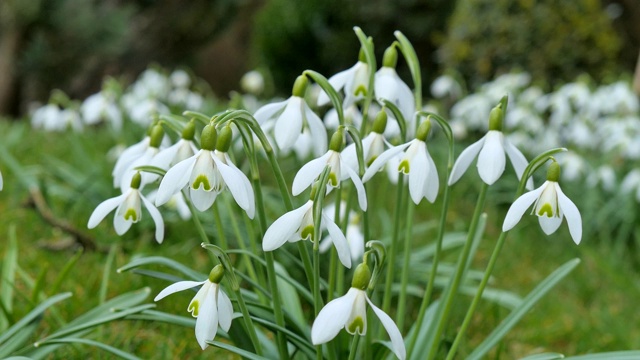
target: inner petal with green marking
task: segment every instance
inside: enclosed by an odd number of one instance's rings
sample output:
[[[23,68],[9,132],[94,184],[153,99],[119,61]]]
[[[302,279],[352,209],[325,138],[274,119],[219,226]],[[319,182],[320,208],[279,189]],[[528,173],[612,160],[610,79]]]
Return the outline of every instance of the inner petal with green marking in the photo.
[[[207,176],[203,174],[199,174],[193,182],[191,187],[195,190],[199,189],[201,185],[205,191],[211,191],[212,187]]]

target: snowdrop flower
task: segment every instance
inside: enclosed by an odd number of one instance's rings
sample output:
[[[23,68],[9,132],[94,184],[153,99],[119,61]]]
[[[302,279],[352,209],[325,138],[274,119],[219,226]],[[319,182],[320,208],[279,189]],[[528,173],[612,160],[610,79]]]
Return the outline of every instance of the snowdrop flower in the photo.
[[[70,128],[76,131],[82,131],[82,124],[79,113],[74,109],[60,109],[56,104],[48,104],[36,110],[33,114],[31,119],[31,123],[34,128],[39,128],[48,131],[64,131]]]
[[[621,184],[621,192],[627,194],[635,191],[635,196],[636,200],[640,202],[640,169],[634,169],[627,174],[623,180]]]
[[[419,204],[422,199],[426,197],[429,202],[433,203],[437,196],[439,189],[439,183],[437,171],[435,164],[429,153],[425,142],[431,127],[430,119],[421,124],[417,132],[417,137],[413,140],[401,145],[388,149],[372,162],[363,177],[363,182],[368,181],[381,169],[383,165],[396,156],[401,155],[400,163],[396,169],[409,177],[409,189],[410,195],[415,204]]]
[[[136,167],[147,165],[151,165],[154,161],[156,157],[160,152],[160,150],[164,136],[164,131],[161,125],[157,124],[151,128],[151,131],[149,145],[143,152],[131,157],[127,160],[128,165],[122,173],[119,181],[119,185],[122,189],[126,188],[137,171]],[[142,176],[142,184],[145,185],[157,180],[159,176],[152,173],[145,172]],[[114,186],[117,186],[116,179],[114,179]],[[156,164],[156,166],[160,166],[162,164]]]
[[[82,104],[80,109],[84,122],[90,125],[99,123],[101,120],[105,120],[111,123],[114,128],[119,131],[122,127],[122,115],[120,110],[115,101],[115,96],[111,94],[105,94],[105,91],[101,91],[88,97]]]
[[[448,183],[449,186],[455,184],[465,172],[473,160],[478,156],[477,168],[481,179],[488,185],[492,185],[501,176],[504,171],[505,165],[505,151],[508,156],[516,172],[518,179],[522,177],[524,171],[528,163],[524,155],[502,134],[503,111],[500,104],[490,111],[489,130],[485,136],[478,141],[466,148],[460,155],[454,164]],[[527,182],[527,189],[533,189],[533,182],[530,178]]]
[[[233,309],[232,304],[228,296],[221,288],[219,284],[224,275],[224,269],[222,265],[216,265],[211,271],[207,280],[201,282],[193,281],[182,281],[172,284],[161,291],[153,300],[158,301],[171,294],[198,286],[202,285],[195,296],[189,304],[187,309],[196,319],[195,334],[202,351],[208,347],[207,341],[212,341],[215,337],[219,325],[224,331],[228,332],[231,325],[233,314]]]
[[[211,207],[219,193],[228,188],[238,205],[247,212],[248,217],[253,218],[255,211],[254,193],[248,178],[232,163],[227,153],[231,142],[232,135],[230,127],[226,126],[222,129],[219,140],[215,127],[207,124],[203,129],[201,137],[201,149],[193,156],[178,163],[167,171],[159,186],[156,203],[159,206],[167,202],[176,193],[188,184],[191,201],[197,210],[204,211]]]
[[[347,108],[351,105],[364,98],[368,92],[369,77],[371,70],[370,66],[366,62],[364,53],[361,49],[359,56],[359,61],[352,67],[336,74],[329,78],[330,85],[337,91],[344,89],[345,97],[343,107]],[[328,104],[330,100],[326,92],[322,91],[319,95],[317,105],[322,106]]]
[[[240,85],[243,91],[255,95],[260,95],[263,91],[265,87],[265,81],[263,76],[258,70],[253,70],[248,72],[243,75],[240,81]]]
[[[511,206],[505,218],[502,229],[505,232],[511,230],[520,220],[527,209],[533,204],[532,214],[538,215],[539,222],[542,229],[547,235],[551,234],[558,229],[562,221],[563,217],[566,217],[570,233],[575,243],[580,244],[582,233],[582,224],[580,212],[575,205],[561,190],[558,181],[560,174],[560,167],[557,162],[553,161],[550,166],[547,173],[547,180],[542,186],[519,197]]]
[[[384,138],[383,134],[387,124],[387,114],[384,108],[377,114],[372,131],[366,136],[362,140],[364,162],[365,167],[368,167],[377,157],[381,155],[386,148],[393,147]],[[355,143],[352,143],[343,150],[341,155],[346,164],[350,166],[353,169],[358,169],[359,167]]]
[[[275,123],[273,130],[275,141],[281,151],[286,151],[292,147],[300,135],[304,127],[308,127],[314,140],[313,144],[316,155],[320,155],[326,151],[327,135],[321,119],[312,111],[303,98],[308,82],[306,75],[301,75],[295,81],[291,97],[284,101],[265,105],[256,111],[254,117],[263,128],[263,130],[270,119],[274,119]]]
[[[158,243],[162,243],[164,235],[164,223],[161,214],[157,209],[139,190],[141,183],[142,177],[138,171],[132,179],[130,188],[121,195],[113,198],[108,199],[98,205],[91,215],[88,224],[88,229],[93,229],[112,211],[116,209],[114,217],[114,227],[117,234],[121,235],[127,232],[133,223],[139,222],[142,216],[141,209],[141,202],[146,207],[156,226],[155,238]]]
[[[371,277],[371,273],[366,263],[362,263],[356,268],[351,286],[346,295],[332,300],[322,308],[312,326],[311,333],[312,344],[319,345],[334,339],[343,327],[350,334],[365,335],[367,330],[367,323],[366,304],[368,303],[382,323],[391,340],[391,346],[395,355],[402,360],[406,359],[406,350],[402,336],[398,328],[391,318],[383,311],[374,305],[368,297],[365,290]]]
[[[297,173],[294,179],[292,187],[292,193],[294,196],[299,194],[310,186],[319,176],[323,171],[326,165],[330,167],[329,180],[327,184],[327,191],[339,187],[341,182],[350,177],[357,191],[359,204],[362,210],[366,212],[367,206],[367,200],[364,186],[355,170],[350,167],[343,159],[340,152],[344,145],[344,133],[341,127],[332,137],[331,141],[330,148],[325,154],[305,164]]]
[[[302,240],[309,240],[314,241],[313,237],[314,231],[314,219],[313,214],[314,204],[313,200],[309,200],[305,204],[298,208],[286,213],[276,220],[267,230],[263,239],[263,251],[272,251],[280,247],[286,242],[296,242]],[[345,267],[351,268],[351,258],[350,249],[346,239],[339,227],[327,216],[326,211],[322,211],[322,224],[326,226],[329,232],[329,236],[334,244],[340,260]],[[313,199],[315,192],[315,187],[310,198]]]
[[[463,91],[461,86],[456,80],[453,76],[445,74],[446,75],[442,75],[435,79],[431,85],[431,92],[434,97],[439,99],[443,98],[447,96],[454,98],[458,98],[462,95]]]
[[[181,139],[179,140],[173,145],[158,152],[156,156],[150,161],[150,165],[158,167],[167,171],[172,166],[179,162],[191,157],[198,151],[193,141],[195,134],[195,120],[191,120],[185,127],[182,132]]]
[[[381,98],[389,101],[395,104],[402,114],[405,120],[409,136],[413,136],[413,130],[415,127],[415,100],[411,90],[398,75],[395,69],[397,58],[397,53],[395,46],[391,46],[384,52],[383,65],[375,74],[374,86],[374,90],[377,98]]]
[[[360,129],[362,124],[363,118],[361,113],[357,106],[354,104],[348,107],[344,108],[344,117],[346,123],[352,125],[358,129]],[[330,130],[336,130],[340,125],[338,116],[336,108],[332,108],[327,111],[324,117],[324,123],[326,128]]]
[[[116,163],[112,172],[113,180],[113,186],[118,187],[121,183],[121,181],[125,171],[127,170],[133,161],[144,154],[150,146],[151,138],[150,134],[152,128],[150,128],[148,134],[139,142],[126,148],[118,157]]]

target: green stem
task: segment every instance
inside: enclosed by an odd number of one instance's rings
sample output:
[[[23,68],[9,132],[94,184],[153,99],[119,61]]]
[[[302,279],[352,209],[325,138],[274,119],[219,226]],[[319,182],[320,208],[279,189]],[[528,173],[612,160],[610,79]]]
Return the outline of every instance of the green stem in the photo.
[[[347,359],[352,360],[354,360],[356,357],[357,350],[360,337],[358,334],[354,334],[351,344],[349,358]]]
[[[284,317],[277,281],[275,269],[273,253],[271,252],[265,252],[264,254],[267,265],[267,275],[273,302],[275,319],[277,325],[283,327],[285,326]],[[281,359],[288,359],[289,357],[285,335],[279,331],[276,333],[279,355]]]
[[[246,329],[250,337],[256,353],[259,357],[263,353],[260,341],[258,340],[256,329],[254,325],[249,312],[239,288],[235,291],[238,302],[237,302],[239,306],[245,323]]]
[[[230,202],[229,201],[228,197],[225,197],[225,203],[228,213],[231,214],[231,224],[237,240],[238,246],[243,250],[248,251],[243,234],[242,234]],[[258,283],[265,283],[259,281],[251,258],[246,255],[243,258],[249,275],[251,279]]]
[[[408,357],[409,359],[415,346],[419,332],[419,328],[423,322],[426,311],[430,302],[434,287],[435,279],[437,272],[444,234],[444,230],[446,223],[446,219],[448,211],[448,207],[450,200],[450,186],[446,186],[443,197],[444,197],[438,232],[436,243],[436,248],[427,284],[427,288],[419,311],[416,323],[417,325],[411,338],[408,348]],[[450,170],[448,171],[444,179],[448,179]]]
[[[508,232],[502,232],[499,237],[486,269],[483,277],[462,324],[451,348],[450,349],[446,359],[449,360],[453,359],[464,334],[469,325],[481,298],[484,290],[488,282],[500,252],[506,239]]]
[[[407,203],[407,222],[405,228],[404,248],[403,249],[404,252],[403,265],[401,277],[401,287],[398,302],[397,313],[396,317],[397,321],[397,325],[401,332],[403,331],[404,325],[407,297],[406,290],[408,283],[409,274],[411,266],[410,264],[411,246],[412,233],[413,215],[415,207],[413,202],[410,199]]]
[[[198,216],[198,213],[193,205],[190,200],[186,198],[186,195],[185,198],[186,202],[189,207],[192,217],[195,226],[198,233],[201,238],[202,242],[209,244],[211,243]]]
[[[221,248],[226,250],[229,249],[228,244],[224,230],[223,224],[220,215],[218,202],[215,202],[213,208],[214,221],[216,226],[218,236],[219,244]]]
[[[382,309],[388,313],[390,308],[392,292],[391,291],[395,269],[397,246],[400,230],[400,224],[402,217],[404,206],[404,201],[406,200],[408,192],[404,184],[404,176],[400,175],[398,178],[397,190],[396,205],[393,229],[392,237],[389,251],[387,269],[387,275],[386,275]]]
[[[471,223],[464,246],[459,258],[454,278],[446,292],[446,300],[440,304],[439,310],[440,316],[437,324],[435,336],[433,338],[428,357],[429,360],[434,359],[436,353],[438,349],[439,342],[447,322],[448,318],[453,307],[454,299],[459,287],[467,262],[470,253],[471,247],[484,206],[488,185],[483,182],[478,198]]]

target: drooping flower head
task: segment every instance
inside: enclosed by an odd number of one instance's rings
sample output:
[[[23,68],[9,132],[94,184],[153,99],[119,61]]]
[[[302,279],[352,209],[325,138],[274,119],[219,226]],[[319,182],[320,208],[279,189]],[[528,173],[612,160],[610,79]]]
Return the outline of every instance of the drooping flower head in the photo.
[[[397,106],[406,121],[409,136],[413,136],[415,127],[415,99],[411,90],[407,84],[399,77],[395,69],[397,61],[397,51],[394,45],[386,49],[383,59],[383,66],[375,73],[374,88],[376,98],[381,98],[389,101]],[[393,121],[398,121],[394,117]]]
[[[509,157],[519,179],[521,178],[528,163],[523,154],[506,138],[502,132],[502,128],[504,117],[504,113],[502,103],[491,109],[489,124],[489,130],[485,136],[465,149],[460,155],[454,164],[448,183],[448,185],[452,185],[457,182],[467,169],[476,156],[478,156],[477,166],[480,177],[487,185],[491,185],[497,181],[504,171],[506,162],[505,153]],[[527,183],[527,189],[533,189],[533,182],[530,178]]]
[[[339,91],[343,88],[345,96],[343,107],[346,108],[360,100],[365,98],[365,97],[369,91],[369,77],[372,70],[368,63],[367,64],[364,52],[361,48],[359,55],[359,60],[353,67],[338,73],[330,77],[328,81],[332,87]],[[326,92],[322,91],[318,98],[318,105],[321,106],[328,104],[330,100]]]
[[[343,327],[350,334],[365,335],[367,330],[366,304],[369,304],[387,332],[391,340],[393,352],[400,359],[406,359],[406,351],[402,335],[393,320],[383,311],[374,305],[368,297],[365,290],[371,277],[371,273],[367,264],[363,263],[356,268],[352,282],[352,286],[344,296],[334,299],[323,307],[312,325],[311,334],[312,344],[317,345],[325,343],[333,339]]]
[[[219,193],[228,188],[239,206],[246,211],[249,217],[253,218],[255,211],[254,193],[248,178],[231,161],[227,153],[231,143],[232,132],[229,126],[223,127],[219,139],[214,125],[208,125],[203,128],[201,139],[201,150],[193,156],[178,163],[169,169],[161,181],[156,200],[156,205],[160,206],[168,201],[173,195],[188,185],[190,198],[194,206],[200,211],[204,211],[211,207]]]
[[[127,166],[120,175],[119,185],[122,189],[126,188],[137,171],[136,168],[140,166],[150,165],[155,163],[158,154],[160,154],[163,140],[165,136],[164,130],[160,124],[157,124],[151,127],[149,145],[144,151],[129,158]],[[145,172],[142,176],[142,185],[145,185],[155,181],[160,177],[156,174]],[[114,177],[114,185],[116,180]]]
[[[114,217],[114,227],[118,236],[127,232],[133,223],[139,222],[142,216],[141,207],[141,202],[144,204],[155,223],[156,227],[155,238],[158,243],[162,243],[164,234],[164,223],[161,214],[156,208],[140,191],[142,177],[140,173],[136,172],[131,181],[130,188],[122,193],[122,195],[112,198],[106,200],[97,206],[90,217],[88,224],[89,229],[95,228],[112,210],[116,209]]]
[[[342,159],[341,152],[344,147],[344,130],[340,128],[334,134],[331,139],[330,148],[327,153],[305,164],[297,173],[294,179],[292,187],[292,193],[294,196],[299,194],[310,186],[320,175],[326,166],[330,166],[329,180],[327,184],[327,190],[329,191],[333,188],[337,188],[343,180],[350,178],[357,190],[359,204],[362,210],[366,212],[367,206],[367,200],[365,190],[361,180],[355,170],[353,169]]]
[[[196,319],[195,333],[197,341],[203,350],[210,345],[206,341],[212,341],[215,337],[219,325],[225,331],[229,331],[232,322],[233,310],[232,304],[226,293],[221,289],[219,284],[224,275],[224,269],[222,265],[216,265],[211,271],[207,280],[201,282],[191,281],[182,281],[172,284],[161,291],[153,300],[158,301],[171,294],[198,286],[202,285],[198,292],[189,304],[187,309]]]
[[[543,185],[536,189],[526,193],[519,197],[511,206],[505,218],[502,229],[505,231],[511,230],[520,220],[527,209],[533,204],[532,214],[537,216],[542,229],[547,235],[551,234],[557,230],[562,222],[563,218],[566,217],[570,233],[575,243],[579,245],[582,235],[582,222],[580,213],[575,205],[562,191],[558,183],[560,175],[560,167],[555,160],[550,165],[547,174],[547,180]]]
[[[408,176],[409,190],[412,199],[416,205],[424,198],[433,203],[437,196],[439,189],[439,181],[436,167],[434,162],[430,155],[426,146],[426,140],[431,126],[429,118],[419,126],[416,138],[404,144],[388,149],[375,159],[363,176],[363,181],[366,182],[378,172],[387,162],[400,155],[401,157],[397,170]]]
[[[293,147],[305,127],[309,129],[313,139],[313,145],[316,156],[320,155],[326,151],[327,136],[326,131],[321,119],[316,115],[306,103],[304,99],[304,95],[309,81],[305,75],[301,75],[295,81],[291,97],[284,101],[265,105],[256,111],[254,117],[265,131],[270,130],[269,120],[274,121],[273,134],[277,145],[280,150],[285,152]]]

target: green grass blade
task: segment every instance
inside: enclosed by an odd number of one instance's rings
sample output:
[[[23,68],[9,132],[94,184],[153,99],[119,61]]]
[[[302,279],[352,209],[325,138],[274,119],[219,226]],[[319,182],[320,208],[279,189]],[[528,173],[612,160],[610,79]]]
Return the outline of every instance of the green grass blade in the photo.
[[[36,320],[31,322],[21,329],[14,335],[11,337],[10,341],[5,342],[4,344],[0,345],[0,359],[4,359],[8,356],[12,354],[18,349],[24,346],[31,337],[40,324],[39,319],[41,318],[37,318]]]
[[[112,314],[115,309],[125,309],[139,304],[146,300],[150,293],[150,288],[143,288],[143,289],[126,293],[110,300],[100,305],[80,316],[76,318],[67,325],[69,327],[80,325],[80,324],[104,317],[106,315]]]
[[[518,322],[535,304],[559,282],[563,279],[580,263],[580,259],[574,259],[569,261],[557,269],[544,280],[532,291],[523,299],[522,304],[503,320],[485,340],[469,355],[467,359],[471,360],[483,358]]]
[[[150,257],[145,257],[132,260],[130,263],[118,269],[117,272],[120,273],[142,266],[155,264],[156,265],[163,265],[173,269],[182,273],[188,277],[193,280],[201,280],[207,276],[193,270],[186,266],[168,258],[163,257],[159,256],[152,256]]]
[[[608,352],[575,356],[564,358],[567,360],[635,360],[640,359],[640,350],[633,350],[631,351],[624,351]]]
[[[229,344],[213,340],[214,341],[207,341],[207,343],[211,345],[219,348],[224,349],[241,356],[244,358],[251,360],[267,360],[267,358],[260,356],[245,350],[241,349]]]
[[[519,359],[521,360],[552,360],[563,359],[565,358],[563,354],[555,353],[539,353],[541,354],[536,354],[528,356],[524,358]]]
[[[102,281],[100,286],[99,295],[99,303],[102,304],[106,301],[107,290],[108,290],[109,279],[115,256],[117,247],[116,245],[112,245],[108,254],[104,267],[102,277]]]
[[[31,311],[19,321],[12,326],[6,331],[0,335],[0,344],[2,344],[9,339],[34,320],[38,317],[47,309],[56,303],[72,296],[73,295],[69,292],[66,293],[58,294],[51,297],[42,302]]]
[[[13,296],[18,254],[18,249],[16,235],[15,225],[12,224],[9,229],[8,246],[3,261],[0,285],[0,301],[2,304],[2,316],[0,316],[0,332],[6,330],[12,321],[13,301]]]
[[[82,248],[74,254],[64,266],[54,281],[54,282],[50,291],[52,293],[57,293],[62,283],[65,281],[71,270],[83,253]]]
[[[133,360],[141,360],[141,358],[106,344],[96,341],[88,339],[80,338],[64,338],[60,339],[53,339],[47,340],[43,342],[37,343],[40,347],[52,344],[65,344],[69,343],[74,344],[81,344],[93,346],[102,349],[111,353],[124,359]]]

